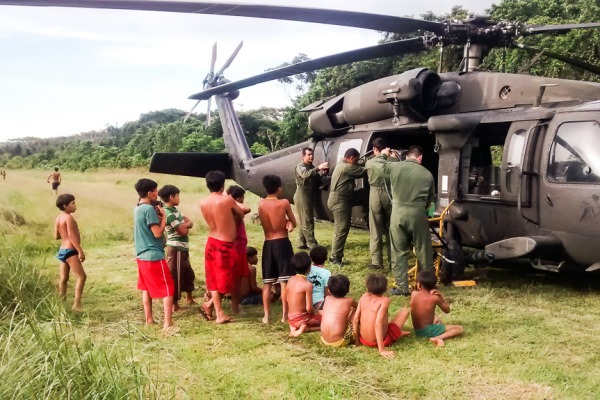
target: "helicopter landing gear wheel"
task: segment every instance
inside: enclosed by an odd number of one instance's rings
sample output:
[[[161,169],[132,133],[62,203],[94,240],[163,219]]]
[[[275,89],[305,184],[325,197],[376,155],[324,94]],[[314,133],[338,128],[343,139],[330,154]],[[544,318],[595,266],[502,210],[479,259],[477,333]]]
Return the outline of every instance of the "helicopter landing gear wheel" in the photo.
[[[462,279],[466,265],[466,261],[460,245],[457,240],[452,239],[448,241],[447,248],[443,250],[440,272],[440,281],[446,285],[458,280]]]

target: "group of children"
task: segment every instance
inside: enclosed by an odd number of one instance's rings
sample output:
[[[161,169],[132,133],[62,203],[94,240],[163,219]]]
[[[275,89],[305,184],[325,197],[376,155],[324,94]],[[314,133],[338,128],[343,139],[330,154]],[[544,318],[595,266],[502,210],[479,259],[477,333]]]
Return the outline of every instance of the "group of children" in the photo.
[[[218,171],[207,173],[207,185],[211,193],[201,204],[201,211],[209,227],[209,233],[205,251],[206,294],[200,310],[205,319],[221,323],[232,322],[233,318],[225,315],[221,307],[221,297],[228,295],[231,299],[231,313],[239,313],[239,305],[263,304],[263,323],[270,321],[270,303],[274,301],[273,284],[279,284],[283,312],[281,321],[290,324],[290,336],[298,336],[304,332],[321,331],[321,341],[326,345],[337,347],[352,344],[361,344],[377,348],[383,357],[394,357],[394,353],[385,348],[409,333],[402,329],[410,313],[416,335],[426,337],[438,346],[444,346],[444,339],[462,334],[462,327],[454,325],[445,326],[434,316],[437,305],[446,313],[450,311],[448,303],[436,288],[437,279],[433,271],[421,271],[417,276],[418,290],[412,294],[410,308],[403,308],[388,321],[390,299],[384,296],[387,289],[387,278],[381,274],[370,274],[365,282],[367,290],[357,302],[347,296],[351,283],[345,275],[332,275],[324,266],[327,256],[327,248],[317,245],[309,251],[294,254],[288,235],[297,225],[288,199],[281,199],[282,181],[277,175],[267,175],[262,179],[267,196],[259,201],[258,213],[265,237],[262,256],[262,288],[256,284],[258,252],[248,244],[243,218],[250,210],[244,203],[245,189],[231,185],[224,194],[225,175]],[[194,224],[178,210],[180,190],[172,185],[165,185],[159,191],[157,183],[149,179],[141,179],[134,185],[140,199],[134,211],[134,233],[138,275],[138,289],[142,291],[146,324],[153,324],[152,298],[163,298],[165,332],[172,329],[172,312],[179,309],[179,301],[185,292],[187,305],[195,304],[193,297],[195,275],[190,263],[188,234]],[[69,268],[78,276],[74,308],[80,308],[85,275],[82,265],[85,256],[81,248],[77,225],[71,214],[76,210],[75,197],[66,194],[58,197],[56,205],[62,211],[55,221],[55,237],[62,240],[58,257],[61,262],[60,294],[64,297]],[[159,196],[164,204],[157,201]]]

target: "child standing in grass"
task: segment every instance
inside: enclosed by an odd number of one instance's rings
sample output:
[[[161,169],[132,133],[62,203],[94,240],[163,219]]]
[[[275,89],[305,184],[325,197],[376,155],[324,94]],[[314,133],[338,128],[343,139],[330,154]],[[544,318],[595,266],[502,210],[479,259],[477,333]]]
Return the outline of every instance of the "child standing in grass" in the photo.
[[[290,336],[296,337],[304,332],[319,331],[322,316],[314,314],[312,304],[312,284],[307,281],[307,274],[310,270],[311,266],[311,261],[309,255],[305,252],[298,252],[292,257],[291,262],[296,274],[289,279],[287,283],[287,299],[289,315]]]
[[[173,312],[180,310],[179,302],[182,292],[186,292],[186,304],[189,306],[195,304],[192,294],[194,287],[195,274],[190,263],[189,256],[189,231],[193,226],[193,222],[191,221],[179,211],[177,207],[180,203],[180,191],[175,185],[165,185],[159,190],[158,194],[165,205],[164,209],[166,217],[165,231],[167,236],[166,245],[166,260],[174,282]]]
[[[392,319],[388,322],[388,311],[390,302],[389,298],[383,296],[387,289],[387,279],[383,274],[375,273],[368,276],[366,282],[367,292],[361,296],[354,318],[354,330],[357,336],[357,344],[359,342],[366,346],[373,347],[377,347],[382,356],[388,358],[394,358],[395,352],[385,349],[400,338],[410,333],[401,330],[408,317],[410,311],[406,308],[403,308],[396,313]]]
[[[310,250],[310,256],[312,263],[310,271],[306,279],[313,285],[313,298],[312,296],[313,307],[317,313],[321,311],[325,301],[325,297],[329,295],[328,284],[329,279],[331,276],[331,272],[324,267],[324,264],[327,259],[327,250],[324,246],[316,245]]]
[[[165,212],[161,204],[152,207],[151,202],[156,202],[158,197],[157,183],[151,179],[141,178],[134,186],[140,200],[134,210],[134,238],[137,264],[138,268],[138,289],[142,291],[142,297],[146,324],[150,325],[155,323],[152,312],[152,298],[163,298],[164,319],[163,332],[166,336],[175,331],[172,327],[172,320],[174,285],[164,254],[163,236],[166,224]]]
[[[258,211],[265,238],[263,248],[262,265],[263,289],[262,296],[264,312],[263,323],[269,323],[270,311],[271,288],[276,281],[280,282],[283,314],[281,322],[287,322],[288,314],[286,295],[286,283],[294,273],[290,263],[293,253],[293,249],[288,235],[296,226],[296,221],[288,200],[279,198],[282,192],[282,182],[280,177],[275,175],[264,175],[262,182],[267,194],[266,198],[260,200]]]
[[[54,231],[54,238],[61,241],[61,245],[57,257],[59,261],[59,295],[64,301],[66,298],[67,284],[71,269],[76,277],[76,281],[74,301],[72,308],[74,310],[79,310],[82,308],[81,299],[85,283],[87,277],[82,264],[85,259],[85,255],[81,246],[80,235],[77,223],[72,215],[76,210],[75,197],[70,194],[62,194],[56,198],[56,206],[61,210],[60,214],[56,217]]]
[[[349,293],[350,283],[349,278],[344,275],[339,274],[330,277],[328,283],[329,290],[331,294],[324,305],[322,310],[321,331],[321,341],[326,345],[334,347],[341,347],[355,343],[355,337],[352,322],[357,305],[357,302],[353,298],[344,297]]]
[[[233,292],[231,293],[232,301],[232,305],[235,313],[239,313],[239,307],[241,300],[241,283],[242,279],[249,279],[250,273],[247,257],[247,245],[248,241],[243,216],[236,224],[237,234],[234,242],[237,255],[235,271],[235,282]],[[245,191],[243,188],[237,185],[228,186],[226,193],[232,197],[236,202],[238,206],[244,213],[244,215],[249,213],[251,210],[248,206],[244,205]]]
[[[440,347],[444,346],[444,339],[458,336],[463,333],[463,327],[458,325],[444,325],[435,315],[435,309],[437,305],[446,313],[450,313],[450,306],[444,297],[436,288],[437,278],[434,272],[430,270],[423,270],[417,274],[417,291],[412,293],[410,305],[412,321],[416,336],[421,337],[427,337],[431,342]]]

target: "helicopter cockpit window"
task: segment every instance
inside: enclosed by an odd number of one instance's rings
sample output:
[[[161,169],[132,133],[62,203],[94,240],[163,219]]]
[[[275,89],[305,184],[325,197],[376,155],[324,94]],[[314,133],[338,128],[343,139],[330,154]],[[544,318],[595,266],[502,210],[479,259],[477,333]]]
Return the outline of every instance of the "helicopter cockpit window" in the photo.
[[[586,121],[584,122],[569,122],[562,124],[559,128],[552,144],[548,167],[548,177],[550,181],[565,183],[600,183],[600,126],[598,122],[594,121]]]

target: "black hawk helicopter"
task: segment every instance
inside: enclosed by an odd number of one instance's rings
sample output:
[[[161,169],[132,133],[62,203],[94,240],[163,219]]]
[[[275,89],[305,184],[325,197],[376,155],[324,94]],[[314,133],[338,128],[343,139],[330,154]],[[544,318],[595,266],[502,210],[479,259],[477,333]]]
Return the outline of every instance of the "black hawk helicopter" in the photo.
[[[542,51],[516,42],[519,37],[600,27],[600,23],[534,26],[526,24],[494,21],[485,16],[439,22],[355,12],[294,7],[202,2],[117,0],[84,0],[76,2],[65,0],[0,0],[5,5],[77,7],[162,11],[290,20],[364,28],[401,34],[424,32],[413,37],[294,64],[234,82],[227,81],[222,74],[235,55],[228,59],[225,67],[214,73],[215,53],[202,91],[189,97],[198,101],[215,98],[229,154],[175,153],[157,153],[153,157],[149,171],[203,177],[208,170],[221,169],[230,178],[256,194],[264,195],[261,180],[265,174],[276,173],[283,177],[285,194],[291,200],[295,189],[293,171],[303,147],[313,147],[315,164],[328,161],[332,170],[347,148],[353,147],[367,155],[374,138],[383,137],[391,147],[402,150],[416,143],[424,148],[424,165],[436,178],[439,211],[451,204],[446,221],[445,236],[453,249],[465,246],[480,249],[469,257],[473,263],[527,258],[535,268],[556,271],[572,267],[590,272],[600,269],[600,143],[600,84],[588,82],[513,74],[479,71],[480,61],[489,49],[500,47],[517,47],[534,54]],[[252,156],[232,103],[241,88],[306,72],[369,59],[407,54],[450,45],[464,46],[463,70],[459,72],[441,73],[419,68],[367,83],[332,98],[317,102],[305,108],[313,134],[306,142],[259,157]],[[367,179],[359,181],[352,222],[356,226],[367,226]],[[600,67],[569,56],[544,50],[545,55],[598,74]],[[319,219],[332,220],[326,205],[329,190],[325,187],[317,193],[316,214]],[[502,164],[494,165],[492,152],[502,150]]]

